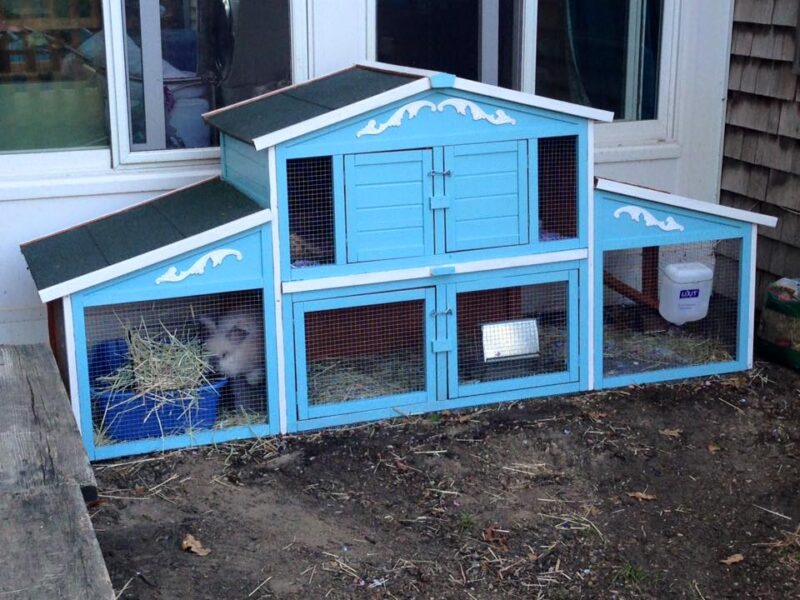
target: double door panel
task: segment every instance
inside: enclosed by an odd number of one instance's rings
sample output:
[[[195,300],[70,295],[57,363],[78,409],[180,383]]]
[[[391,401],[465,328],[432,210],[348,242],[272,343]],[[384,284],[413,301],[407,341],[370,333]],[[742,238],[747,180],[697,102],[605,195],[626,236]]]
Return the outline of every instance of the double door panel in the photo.
[[[466,281],[412,289],[298,302],[294,303],[297,414],[300,420],[391,408],[403,415],[403,406],[415,405],[436,411],[436,402],[484,395],[492,402],[491,394],[578,380],[578,338],[577,271],[566,270],[548,273]]]
[[[435,254],[526,244],[529,240],[528,163],[527,141],[510,141],[460,145],[401,151],[349,155],[345,157],[345,194],[348,263],[390,259],[415,258]]]

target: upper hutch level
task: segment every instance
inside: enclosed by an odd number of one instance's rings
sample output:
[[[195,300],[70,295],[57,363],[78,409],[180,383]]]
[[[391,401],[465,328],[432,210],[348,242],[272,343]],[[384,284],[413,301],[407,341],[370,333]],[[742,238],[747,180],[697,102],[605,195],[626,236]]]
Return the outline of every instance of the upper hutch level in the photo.
[[[205,115],[208,121],[221,130],[223,177],[275,213],[279,225],[282,280],[294,280],[585,248],[588,244],[592,120],[610,120],[612,114],[463,80],[445,74],[383,66],[357,66]]]

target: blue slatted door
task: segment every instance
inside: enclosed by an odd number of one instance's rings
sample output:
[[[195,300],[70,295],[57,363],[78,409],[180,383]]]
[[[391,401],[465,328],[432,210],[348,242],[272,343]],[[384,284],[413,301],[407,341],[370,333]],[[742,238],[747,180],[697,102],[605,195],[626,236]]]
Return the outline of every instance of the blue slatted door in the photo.
[[[345,157],[346,224],[348,262],[360,262],[390,259],[410,258],[433,254],[434,248],[433,223],[426,208],[428,199],[432,194],[432,179],[429,174],[433,166],[432,149],[349,155]]]
[[[445,222],[446,234],[446,248],[448,252],[518,245],[527,243],[529,239],[527,164],[527,141],[507,141],[502,142],[461,145],[445,147],[445,184],[447,203]]]

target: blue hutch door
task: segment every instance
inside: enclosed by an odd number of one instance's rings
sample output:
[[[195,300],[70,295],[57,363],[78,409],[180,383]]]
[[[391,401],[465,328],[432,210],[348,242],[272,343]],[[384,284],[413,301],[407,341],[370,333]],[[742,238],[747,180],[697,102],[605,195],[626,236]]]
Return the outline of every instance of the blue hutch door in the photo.
[[[484,249],[527,244],[530,240],[528,143],[524,139],[398,151],[345,155],[345,188],[347,259],[349,263],[392,259],[413,258],[441,253]]]
[[[434,338],[434,288],[414,289],[298,302],[294,304],[297,407],[299,420],[350,414],[429,402],[435,397],[435,366],[431,342]]]
[[[579,381],[579,374],[577,269],[546,273],[456,283],[447,285],[447,344],[443,347],[447,352],[447,399]]]

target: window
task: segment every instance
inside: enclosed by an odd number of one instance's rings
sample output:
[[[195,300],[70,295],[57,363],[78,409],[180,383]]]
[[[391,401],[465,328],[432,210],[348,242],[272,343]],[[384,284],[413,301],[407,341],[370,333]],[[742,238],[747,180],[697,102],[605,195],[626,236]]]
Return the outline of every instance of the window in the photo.
[[[615,112],[616,120],[647,120],[657,118],[660,67],[663,0],[510,0],[376,0],[376,58],[381,61],[449,72],[465,78],[476,80]]]
[[[434,2],[426,0],[377,0],[377,57],[379,61],[453,73],[461,77],[497,84],[502,73],[504,86],[511,87],[512,74],[504,63],[511,63],[511,45],[506,41],[513,37],[514,6],[520,1],[500,2],[496,0],[438,0]]]
[[[58,2],[45,2],[41,0],[1,0],[0,5],[0,132],[0,152],[99,147],[108,146],[109,140],[105,103],[106,75],[103,44],[90,53],[96,35],[101,34],[102,22],[101,0],[62,0]]]
[[[536,92],[541,95],[614,112],[616,120],[647,120],[656,118],[662,11],[662,0],[607,0],[600,2],[589,0],[539,0],[537,29]]]
[[[291,54],[289,1],[242,0],[238,2],[225,2],[221,0],[163,0],[156,2],[125,1],[124,61],[127,75],[126,110],[121,112],[128,115],[127,137],[132,151],[209,147],[217,144],[214,132],[203,122],[201,115],[208,111],[291,84]]]

